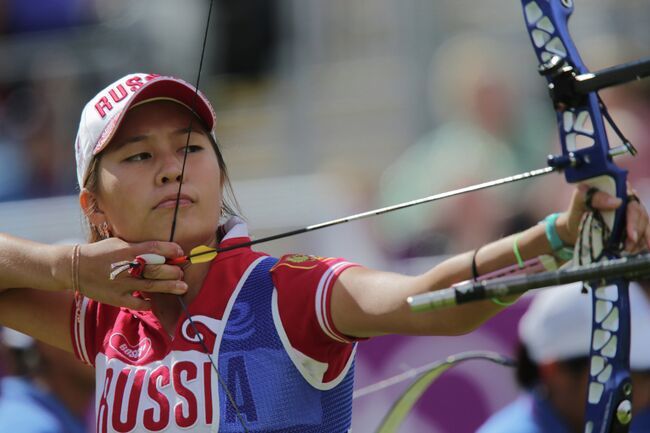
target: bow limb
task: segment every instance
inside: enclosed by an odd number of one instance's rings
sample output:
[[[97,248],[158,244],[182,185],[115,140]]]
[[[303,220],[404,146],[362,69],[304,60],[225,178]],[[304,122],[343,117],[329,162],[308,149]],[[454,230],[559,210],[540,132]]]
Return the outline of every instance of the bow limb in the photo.
[[[606,133],[603,113],[604,107],[595,91],[569,99],[558,99],[562,79],[588,73],[568,32],[568,21],[573,11],[573,0],[521,0],[528,31],[540,64],[540,72],[546,76],[555,104],[562,151],[562,155],[549,157],[549,165],[564,169],[566,181],[585,183],[622,199],[623,203],[615,212],[603,213],[604,225],[600,233],[598,228],[579,239],[576,248],[578,264],[620,257],[621,246],[624,240],[625,214],[627,200],[626,185],[627,172],[613,162]],[[621,277],[603,282],[594,281],[584,284],[590,288],[593,301],[593,315],[588,393],[585,416],[585,433],[627,432],[631,418],[631,384],[629,372],[630,322],[629,314],[628,281]],[[590,242],[600,240],[603,244],[596,246],[597,254],[593,256]],[[581,254],[589,249],[589,256]]]
[[[382,420],[375,433],[396,433],[403,422],[420,398],[439,376],[451,368],[467,361],[480,360],[512,368],[516,363],[511,359],[491,351],[469,351],[449,356],[443,360],[433,362],[370,385],[355,391],[352,399],[360,398],[382,390],[386,388],[411,379],[417,377],[393,404]]]

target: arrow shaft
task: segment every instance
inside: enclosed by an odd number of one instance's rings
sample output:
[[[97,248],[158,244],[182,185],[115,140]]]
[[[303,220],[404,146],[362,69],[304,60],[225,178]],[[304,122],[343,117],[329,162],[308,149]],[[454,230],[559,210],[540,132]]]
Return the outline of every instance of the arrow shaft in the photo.
[[[514,175],[469,186],[413,200],[352,215],[324,222],[262,238],[231,246],[223,248],[217,249],[218,253],[284,238],[318,230],[337,225],[387,213],[443,199],[489,188],[500,185],[512,183],[548,174],[556,170],[554,167],[546,167]],[[198,255],[193,255],[189,257],[195,257]]]

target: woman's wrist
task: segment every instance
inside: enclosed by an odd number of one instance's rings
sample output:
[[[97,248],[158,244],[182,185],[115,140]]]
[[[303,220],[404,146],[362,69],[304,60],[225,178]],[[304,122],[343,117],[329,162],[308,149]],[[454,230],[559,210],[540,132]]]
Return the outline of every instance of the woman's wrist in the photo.
[[[544,226],[545,235],[552,252],[553,256],[563,262],[571,260],[573,257],[573,246],[575,242],[572,235],[569,224],[569,220],[566,218],[566,214],[554,213],[547,216],[542,222]]]
[[[55,283],[43,288],[53,291],[65,291],[73,289],[74,252],[74,245],[59,245],[55,246],[46,246],[47,250],[43,252],[49,265],[51,276],[51,280]]]
[[[555,227],[558,235],[560,239],[564,244],[564,245],[571,246],[575,245],[577,238],[577,233],[573,233],[570,229],[570,224],[569,219],[567,213],[564,212],[559,214],[555,222]]]

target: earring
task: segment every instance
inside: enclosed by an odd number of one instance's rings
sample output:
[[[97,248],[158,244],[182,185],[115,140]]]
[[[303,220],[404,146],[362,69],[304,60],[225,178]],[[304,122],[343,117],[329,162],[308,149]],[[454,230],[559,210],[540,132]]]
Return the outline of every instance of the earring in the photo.
[[[97,231],[102,239],[107,239],[113,236],[112,235],[112,234],[107,223],[108,222],[104,222],[97,226],[96,227]]]

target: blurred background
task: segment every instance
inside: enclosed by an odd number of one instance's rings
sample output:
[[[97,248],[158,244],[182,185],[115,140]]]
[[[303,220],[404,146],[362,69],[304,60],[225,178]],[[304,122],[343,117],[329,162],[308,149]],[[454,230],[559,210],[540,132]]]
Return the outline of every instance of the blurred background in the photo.
[[[488,0],[215,0],[200,87],[217,108],[217,130],[241,208],[256,237],[267,235],[544,166],[546,154],[558,151],[554,115],[525,30],[519,1]],[[81,109],[96,92],[127,72],[153,72],[196,81],[208,0],[0,0],[0,231],[44,242],[85,237],[78,208],[73,145]],[[377,268],[417,274],[450,254],[465,251],[534,223],[565,206],[570,190],[559,175],[461,197],[262,246],[271,254],[294,252],[339,256]],[[431,388],[402,431],[468,433],[518,394],[510,370],[481,364],[468,364],[446,374]],[[516,322],[527,306],[523,301],[469,336],[449,338],[382,337],[359,345],[356,388],[464,350],[489,349],[512,355],[516,339]],[[577,0],[572,33],[588,68],[598,69],[650,55],[649,3],[643,0]],[[600,92],[619,126],[639,150],[639,156],[618,161],[632,170],[631,177],[642,195],[650,199],[650,86],[643,82]],[[405,384],[355,400],[353,431],[361,433],[372,431]]]

